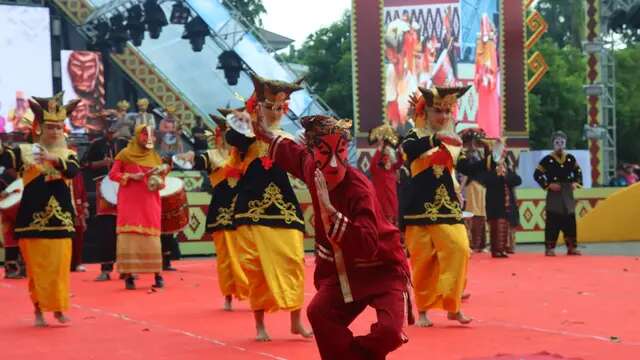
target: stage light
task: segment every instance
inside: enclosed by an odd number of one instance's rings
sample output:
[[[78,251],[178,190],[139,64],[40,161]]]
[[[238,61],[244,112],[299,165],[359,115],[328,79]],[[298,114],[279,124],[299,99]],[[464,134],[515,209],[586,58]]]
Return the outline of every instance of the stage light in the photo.
[[[243,63],[241,58],[236,52],[231,50],[227,50],[222,52],[218,59],[219,62],[217,68],[224,71],[225,78],[228,84],[232,86],[237,85],[240,73],[243,69]]]
[[[99,21],[94,25],[94,29],[96,34],[92,43],[93,47],[98,50],[104,51],[110,49],[111,45],[108,39],[110,27],[106,21]]]
[[[211,34],[208,26],[199,16],[189,21],[185,26],[185,30],[182,36],[183,39],[189,39],[192,47],[193,51],[198,52],[202,51],[205,41],[205,37]]]
[[[627,16],[627,20],[628,26],[634,29],[639,29],[640,27],[640,3],[637,3],[631,7],[628,12]]]
[[[177,2],[173,5],[171,14],[170,19],[171,24],[178,24],[183,25],[187,23],[190,16],[190,10],[181,2]]]
[[[164,26],[169,25],[165,14],[159,4],[158,6],[157,0],[146,0],[144,4],[145,17],[144,21],[150,34],[150,39],[158,39]]]
[[[136,5],[127,10],[127,22],[126,27],[128,30],[130,39],[135,46],[141,46],[144,36],[145,26],[142,20],[143,18],[142,8],[138,5]]]
[[[123,15],[118,13],[118,14],[113,15],[110,19],[111,28],[109,34],[109,39],[113,48],[116,53],[120,54],[124,53],[125,48],[129,37],[127,29],[124,23],[125,19]]]

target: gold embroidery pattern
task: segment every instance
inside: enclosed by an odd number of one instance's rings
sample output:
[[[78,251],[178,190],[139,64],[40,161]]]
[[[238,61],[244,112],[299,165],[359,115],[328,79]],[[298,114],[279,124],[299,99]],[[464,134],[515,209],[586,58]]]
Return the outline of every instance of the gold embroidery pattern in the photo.
[[[273,219],[282,220],[288,224],[295,222],[305,225],[303,221],[297,217],[295,204],[284,201],[284,197],[278,187],[274,183],[270,183],[266,189],[261,201],[257,200],[250,201],[248,205],[250,210],[246,213],[240,214],[236,214],[236,218],[248,218],[257,223],[260,219]],[[280,215],[269,215],[265,214],[266,210],[274,204],[280,211]]]
[[[42,176],[43,174],[45,178],[45,182],[48,182],[62,179],[63,178],[61,172],[54,168],[49,166],[44,166],[42,172]]]
[[[404,219],[416,219],[427,218],[434,222],[439,218],[454,218],[457,220],[462,220],[462,211],[459,203],[451,200],[444,184],[441,184],[437,190],[434,202],[428,202],[424,204],[425,210],[424,214],[412,215],[406,215]],[[450,210],[450,214],[443,214],[439,212],[444,208]]]
[[[434,165],[433,168],[434,175],[438,180],[444,173],[444,171],[445,167],[441,165]]]
[[[140,225],[123,225],[117,227],[117,234],[129,233],[133,233],[145,235],[156,236],[160,236],[161,234],[160,229],[153,228]]]
[[[55,197],[51,196],[45,209],[41,212],[37,212],[33,214],[33,220],[28,227],[19,229],[19,231],[31,231],[64,230],[72,232],[75,230],[72,213],[64,211]],[[51,227],[53,226],[48,226],[52,218],[58,219],[61,223],[61,226]]]
[[[227,226],[232,224],[235,206],[237,198],[237,194],[233,199],[232,203],[228,208],[220,207],[215,223],[208,226],[210,228],[221,226]]]

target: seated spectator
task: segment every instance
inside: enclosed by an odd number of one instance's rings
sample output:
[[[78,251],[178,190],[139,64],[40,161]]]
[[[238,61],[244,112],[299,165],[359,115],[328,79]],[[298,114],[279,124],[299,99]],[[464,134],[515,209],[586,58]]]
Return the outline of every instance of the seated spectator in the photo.
[[[624,165],[621,164],[617,166],[616,172],[616,176],[610,180],[609,186],[614,187],[624,187],[628,186],[628,183],[626,177],[626,173]]]
[[[636,183],[637,181],[638,183],[638,176],[635,174],[634,169],[634,165],[630,164],[626,164],[624,167],[625,176],[627,183],[627,185],[631,185]]]

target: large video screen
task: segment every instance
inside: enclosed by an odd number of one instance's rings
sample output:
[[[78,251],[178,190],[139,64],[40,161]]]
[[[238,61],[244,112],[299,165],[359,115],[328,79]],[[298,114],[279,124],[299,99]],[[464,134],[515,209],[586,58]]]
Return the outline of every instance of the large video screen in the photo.
[[[459,129],[479,125],[492,139],[501,136],[501,98],[499,48],[499,0],[385,0],[383,37],[384,43],[384,57],[382,73],[385,86],[385,109],[388,120],[403,133],[411,126],[408,120],[409,96],[420,87],[474,85],[461,101],[455,115]]]
[[[75,50],[62,50],[61,55],[62,79],[62,87],[64,91],[64,101],[66,102],[78,98],[82,100],[70,116],[69,125],[73,133],[80,133],[103,130],[104,125],[99,119],[99,115],[104,108],[105,102],[104,69],[101,54],[98,52]]]
[[[9,132],[29,128],[33,117],[28,105],[27,99],[31,96],[47,97],[52,95],[53,88],[52,77],[51,43],[49,9],[42,7],[31,7],[7,5],[0,5],[0,132]]]

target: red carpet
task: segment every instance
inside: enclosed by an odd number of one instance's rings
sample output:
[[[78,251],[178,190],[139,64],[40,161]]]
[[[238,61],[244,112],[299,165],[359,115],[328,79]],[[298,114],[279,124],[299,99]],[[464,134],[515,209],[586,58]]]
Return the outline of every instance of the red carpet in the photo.
[[[462,327],[447,321],[441,312],[432,314],[436,327],[428,329],[408,328],[410,342],[391,355],[389,359],[531,359],[640,359],[640,309],[640,261],[633,257],[619,257],[545,258],[540,255],[523,254],[504,260],[494,260],[483,254],[472,258],[468,290],[473,294],[464,307],[465,312],[476,319],[470,327]],[[32,309],[28,299],[26,281],[0,280],[0,351],[4,359],[37,360],[62,359],[66,360],[211,359],[319,359],[314,343],[289,335],[287,313],[267,314],[267,323],[273,342],[262,344],[251,341],[254,334],[253,319],[245,303],[238,304],[234,313],[220,311],[222,300],[217,287],[213,259],[178,262],[179,273],[166,273],[167,288],[157,292],[148,291],[153,278],[144,275],[138,282],[139,291],[125,291],[121,280],[98,284],[92,281],[99,268],[89,266],[89,272],[72,274],[73,307],[70,313],[73,326],[38,329],[32,327]],[[373,318],[373,312],[367,312],[352,326],[355,333],[364,333]],[[308,258],[307,302],[314,293],[311,283],[312,259]],[[47,314],[50,325],[54,320]]]

